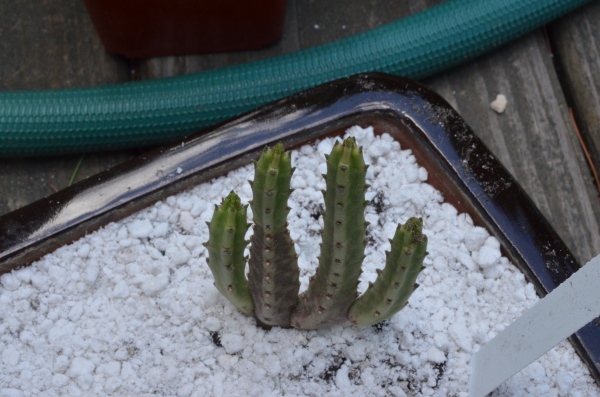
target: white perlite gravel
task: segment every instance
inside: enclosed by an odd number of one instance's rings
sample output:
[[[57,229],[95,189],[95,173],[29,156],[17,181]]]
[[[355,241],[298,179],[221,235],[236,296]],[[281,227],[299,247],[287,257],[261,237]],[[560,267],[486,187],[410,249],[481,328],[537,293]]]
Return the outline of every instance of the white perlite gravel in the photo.
[[[246,203],[252,194],[247,180],[253,178],[251,165],[212,182],[169,198],[118,223],[114,223],[42,258],[31,266],[0,277],[0,396],[221,396],[466,396],[470,355],[538,299],[531,284],[500,254],[498,241],[483,228],[474,226],[469,215],[457,213],[427,181],[427,171],[416,164],[414,156],[386,135],[375,139],[372,130],[354,127],[349,131],[365,149],[365,161],[370,164],[367,217],[369,222],[367,255],[360,290],[375,277],[375,269],[384,265],[384,252],[397,224],[412,216],[422,217],[429,244],[426,267],[418,279],[420,285],[403,311],[381,326],[361,329],[348,325],[317,331],[273,328],[269,332],[255,326],[254,319],[239,314],[214,288],[202,243],[207,240],[207,225],[216,204],[234,188]],[[297,244],[303,290],[316,264],[319,242],[317,215],[322,202],[324,154],[329,152],[334,140],[324,140],[317,147],[305,146],[293,155],[295,167],[290,218],[291,235]],[[501,386],[495,396],[596,396],[600,394],[588,371],[568,343],[564,342]]]

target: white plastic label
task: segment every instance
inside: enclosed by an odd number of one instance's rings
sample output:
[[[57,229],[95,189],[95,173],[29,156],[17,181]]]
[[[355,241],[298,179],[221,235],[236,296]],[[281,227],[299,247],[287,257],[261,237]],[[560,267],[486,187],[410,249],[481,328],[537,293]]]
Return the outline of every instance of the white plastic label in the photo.
[[[521,370],[595,318],[600,315],[600,256],[597,256],[570,277],[477,351],[471,359],[471,373],[469,397],[483,397],[494,390],[504,381]]]

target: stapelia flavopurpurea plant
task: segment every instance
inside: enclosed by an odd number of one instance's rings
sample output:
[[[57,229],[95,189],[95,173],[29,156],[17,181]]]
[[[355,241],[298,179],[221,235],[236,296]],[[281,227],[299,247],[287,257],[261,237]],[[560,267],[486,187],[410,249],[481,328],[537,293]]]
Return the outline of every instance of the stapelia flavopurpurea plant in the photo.
[[[253,196],[251,203],[254,223],[249,259],[243,255],[248,242],[244,237],[250,225],[246,223],[247,206],[242,205],[239,197],[232,191],[216,209],[209,223],[208,263],[215,279],[215,287],[244,314],[253,313],[260,325],[315,329],[327,327],[349,321],[358,326],[372,325],[390,318],[405,306],[411,294],[417,287],[416,280],[423,267],[422,263],[426,255],[427,238],[422,232],[422,219],[411,218],[403,225],[397,227],[383,270],[378,270],[377,278],[360,297],[356,296],[366,244],[365,238],[367,225],[363,214],[366,206],[365,192],[368,187],[365,181],[366,169],[362,152],[353,138],[347,138],[342,144],[337,141],[327,158],[326,189],[323,193],[325,202],[319,261],[316,272],[310,279],[308,289],[299,296],[299,271],[294,244],[289,235],[287,216],[290,210],[287,204],[291,192],[290,183],[293,172],[290,156],[281,143],[272,148],[266,148],[255,165],[255,177],[251,183]],[[248,280],[243,272],[247,261],[249,266]]]
[[[251,183],[253,195],[251,205],[254,223],[251,241],[248,278],[255,306],[255,316],[260,323],[269,326],[289,326],[291,314],[297,304],[300,285],[296,252],[287,227],[287,216],[290,209],[287,204],[291,192],[290,183],[293,171],[290,154],[285,152],[281,142],[271,150],[267,148],[255,165],[255,177]]]

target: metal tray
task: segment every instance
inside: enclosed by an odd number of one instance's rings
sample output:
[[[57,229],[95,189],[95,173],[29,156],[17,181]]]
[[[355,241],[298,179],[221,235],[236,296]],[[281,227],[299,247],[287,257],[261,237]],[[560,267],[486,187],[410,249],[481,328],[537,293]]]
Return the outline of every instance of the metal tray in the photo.
[[[360,74],[319,86],[270,104],[230,121],[206,130],[99,174],[20,209],[0,217],[0,274],[28,264],[45,254],[106,224],[123,218],[159,200],[246,164],[257,157],[265,146],[281,141],[288,149],[325,136],[341,135],[351,125],[373,126],[376,133],[388,132],[404,147],[412,149],[419,163],[428,169],[429,183],[442,192],[446,201],[470,215],[476,224],[487,228],[501,243],[503,252],[525,275],[541,297],[551,291],[581,266],[532,201],[509,173],[475,135],[458,114],[441,97],[411,80],[383,74]],[[596,319],[571,337],[571,342],[600,385],[600,321]]]

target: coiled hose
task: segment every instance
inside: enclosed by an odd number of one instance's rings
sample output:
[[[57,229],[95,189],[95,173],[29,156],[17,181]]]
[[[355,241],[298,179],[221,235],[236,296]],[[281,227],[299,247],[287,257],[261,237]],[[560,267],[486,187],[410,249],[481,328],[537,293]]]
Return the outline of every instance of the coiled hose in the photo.
[[[265,60],[189,75],[108,86],[75,89],[9,92],[0,93],[0,156],[6,157],[61,154],[147,146],[167,142],[280,98],[321,83],[361,72],[380,71],[412,78],[422,78],[483,53],[544,24],[590,0],[450,0],[437,6],[387,25],[336,42]]]

